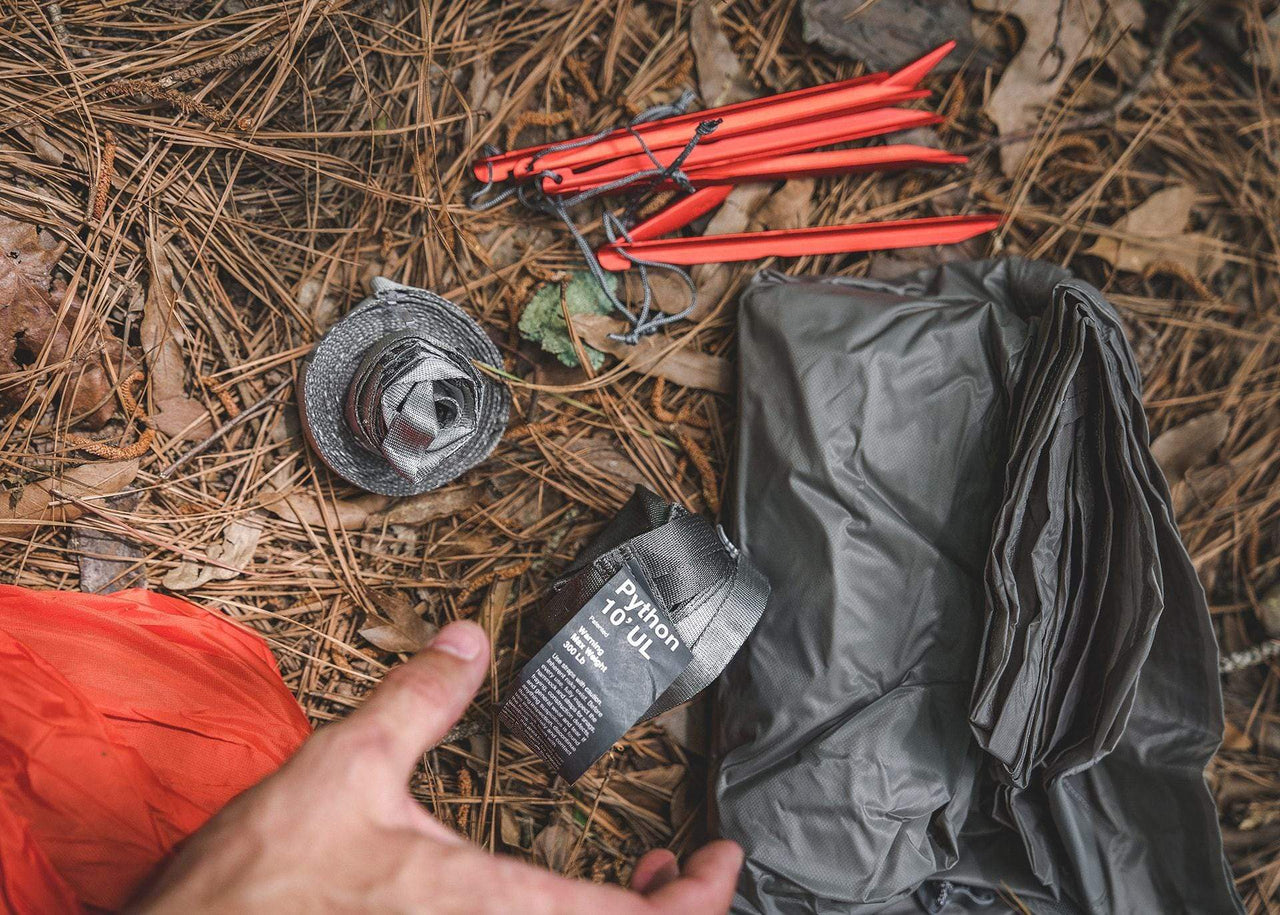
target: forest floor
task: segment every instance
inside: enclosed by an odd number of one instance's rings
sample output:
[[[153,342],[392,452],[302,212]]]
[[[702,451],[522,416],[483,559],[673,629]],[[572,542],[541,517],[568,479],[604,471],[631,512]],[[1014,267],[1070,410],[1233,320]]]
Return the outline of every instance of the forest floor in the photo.
[[[1272,3],[1069,3],[981,0],[930,5],[966,26],[954,69],[926,80],[943,123],[906,139],[969,154],[961,168],[789,182],[736,191],[715,230],[771,228],[995,210],[1008,217],[999,232],[955,249],[812,257],[699,271],[700,318],[668,329],[662,345],[702,354],[703,376],[666,381],[612,360],[594,377],[560,365],[519,336],[515,321],[535,290],[582,268],[576,246],[559,224],[510,203],[481,213],[468,209],[472,161],[487,143],[504,149],[578,135],[620,123],[692,86],[706,105],[860,75],[863,62],[804,40],[805,2],[354,0],[169,0],[147,3],[18,3],[0,25],[0,239],[42,261],[36,293],[0,316],[0,429],[0,576],[23,586],[68,589],[147,581],[242,621],[268,639],[287,682],[316,726],[345,715],[397,660],[448,619],[477,619],[494,638],[493,676],[455,736],[427,756],[411,787],[435,815],[481,844],[595,880],[625,880],[638,852],[660,844],[679,850],[702,841],[707,810],[706,710],[701,704],[634,729],[607,759],[569,787],[493,722],[500,689],[539,645],[533,615],[546,585],[640,482],[700,512],[717,508],[731,454],[734,405],[713,377],[734,358],[734,295],[755,269],[887,277],[949,258],[1010,254],[1049,259],[1101,288],[1122,313],[1144,372],[1148,419],[1173,490],[1183,537],[1205,586],[1224,654],[1280,637],[1280,25]],[[300,436],[292,384],[309,347],[380,275],[431,289],[466,307],[501,345],[515,400],[510,431],[485,465],[438,492],[398,502],[356,491],[324,469]],[[1270,661],[1224,676],[1229,734],[1210,771],[1229,853],[1251,912],[1275,911],[1280,899],[1280,668]],[[853,6],[836,30],[875,23],[914,4],[884,0]],[[900,30],[873,44],[903,63],[937,43]]]

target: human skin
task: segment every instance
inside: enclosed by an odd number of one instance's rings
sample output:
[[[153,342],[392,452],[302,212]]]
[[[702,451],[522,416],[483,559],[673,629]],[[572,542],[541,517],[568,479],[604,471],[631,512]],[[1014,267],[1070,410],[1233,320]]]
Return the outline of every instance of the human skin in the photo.
[[[430,915],[599,915],[714,915],[728,911],[741,862],[741,851],[732,841],[712,842],[690,856],[681,868],[669,850],[652,850],[638,861],[629,890],[567,879],[508,857],[492,855],[469,843],[429,815],[408,793],[407,779],[425,751],[438,742],[463,712],[486,676],[490,646],[482,629],[467,621],[445,626],[423,652],[389,673],[360,709],[341,722],[321,729],[277,772],[235,799],[187,841],[130,911],[150,915],[235,912],[244,915],[302,912],[423,913]]]

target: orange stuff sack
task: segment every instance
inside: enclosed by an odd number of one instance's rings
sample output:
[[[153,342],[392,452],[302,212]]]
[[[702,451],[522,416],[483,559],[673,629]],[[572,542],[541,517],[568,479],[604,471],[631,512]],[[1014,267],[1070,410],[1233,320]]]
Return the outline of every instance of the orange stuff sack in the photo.
[[[120,908],[164,855],[233,797],[279,767],[311,732],[306,719],[281,677],[263,640],[210,612],[178,599],[138,589],[104,595],[32,590],[0,585],[0,912],[58,913]]]

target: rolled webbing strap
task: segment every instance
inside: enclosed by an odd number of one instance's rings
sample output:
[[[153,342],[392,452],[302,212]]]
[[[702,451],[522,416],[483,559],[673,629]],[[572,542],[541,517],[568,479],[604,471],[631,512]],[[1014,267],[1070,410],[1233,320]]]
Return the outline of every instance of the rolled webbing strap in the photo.
[[[741,647],[763,613],[770,592],[768,581],[732,544],[718,525],[662,498],[639,485],[627,503],[552,586],[552,594],[542,609],[548,627],[558,630],[628,562],[638,568],[664,606],[682,642],[689,648],[694,658],[644,714],[642,721],[688,700],[714,681]]]
[[[373,281],[374,293],[330,329],[304,364],[298,399],[303,429],[314,450],[332,470],[350,482],[372,492],[396,496],[414,495],[442,486],[485,459],[492,452],[506,426],[510,403],[508,388],[483,373],[475,364],[501,365],[500,354],[483,329],[458,306],[429,291],[378,278]]]

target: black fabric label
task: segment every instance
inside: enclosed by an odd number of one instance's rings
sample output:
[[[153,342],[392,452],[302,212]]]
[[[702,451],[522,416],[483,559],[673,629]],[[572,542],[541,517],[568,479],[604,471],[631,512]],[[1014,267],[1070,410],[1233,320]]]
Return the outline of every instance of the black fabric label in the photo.
[[[501,720],[565,779],[575,781],[639,719],[692,660],[692,653],[679,637],[663,604],[655,598],[640,569],[629,560],[521,670],[501,711]]]

